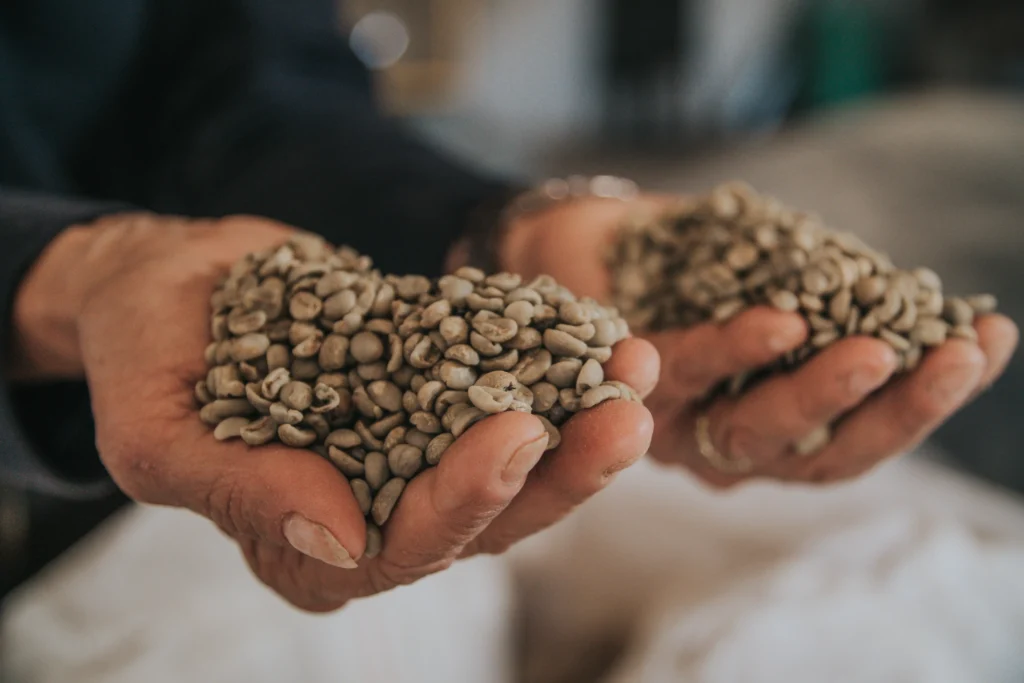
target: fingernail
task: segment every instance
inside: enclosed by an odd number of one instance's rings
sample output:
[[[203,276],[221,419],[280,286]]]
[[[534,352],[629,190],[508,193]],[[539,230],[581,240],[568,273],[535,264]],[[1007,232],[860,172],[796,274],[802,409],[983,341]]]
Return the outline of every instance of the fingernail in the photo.
[[[283,534],[293,548],[303,554],[330,565],[346,569],[354,569],[358,566],[352,556],[326,527],[311,521],[297,513],[293,513],[285,519],[283,526]]]
[[[545,433],[536,439],[521,446],[514,452],[508,461],[502,474],[502,479],[507,483],[518,483],[524,480],[540,459],[545,451],[549,436]]]

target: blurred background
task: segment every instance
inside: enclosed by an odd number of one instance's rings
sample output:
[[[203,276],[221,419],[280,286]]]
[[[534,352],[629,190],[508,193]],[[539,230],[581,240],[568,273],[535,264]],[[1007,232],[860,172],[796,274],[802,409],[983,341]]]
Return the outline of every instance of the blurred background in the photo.
[[[377,77],[383,107],[456,154],[486,168],[532,178],[571,172],[606,172],[630,175],[649,188],[699,192],[725,179],[742,179],[795,205],[818,211],[834,226],[859,233],[904,264],[935,267],[953,292],[995,292],[1005,313],[1024,322],[1024,4],[1019,0],[346,0],[339,29]],[[942,458],[964,471],[1009,489],[1024,491],[1024,360],[1018,355],[1004,380],[940,431],[935,441]],[[93,504],[71,504],[6,492],[0,495],[0,596],[123,502],[118,496]]]

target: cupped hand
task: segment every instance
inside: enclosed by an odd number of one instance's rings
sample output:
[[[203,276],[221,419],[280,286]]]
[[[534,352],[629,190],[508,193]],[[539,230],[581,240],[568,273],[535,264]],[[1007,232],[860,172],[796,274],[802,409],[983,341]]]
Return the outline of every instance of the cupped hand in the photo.
[[[738,398],[717,400],[711,407],[703,406],[705,394],[725,379],[772,362],[804,343],[808,330],[798,315],[761,308],[747,311],[725,325],[705,324],[686,329],[650,333],[633,330],[657,349],[661,358],[660,382],[646,401],[656,421],[651,454],[661,461],[683,464],[710,484],[724,487],[756,477],[808,482],[836,481],[859,475],[884,460],[911,449],[1002,374],[1018,342],[1018,330],[1009,319],[997,314],[977,318],[978,344],[955,339],[928,353],[916,371],[895,377],[896,357],[885,343],[869,337],[853,337],[834,344],[793,373],[769,379]],[[632,213],[649,214],[681,199],[651,197],[628,204],[612,200],[583,200],[557,207],[524,222],[508,236],[507,265],[527,276],[547,272],[578,294],[607,301],[610,287],[605,254],[623,220]],[[729,460],[749,464],[749,472],[723,471],[701,454],[694,429],[704,407],[712,449]],[[793,446],[816,430],[840,419],[828,445],[809,456],[799,456]],[[610,370],[616,371],[618,359],[611,359]]]
[[[197,380],[205,376],[204,349],[209,341],[209,300],[218,279],[242,255],[285,241],[292,229],[269,221],[243,217],[197,222],[140,215],[113,217],[69,234],[68,239],[86,247],[64,263],[71,270],[87,267],[89,277],[73,278],[86,283],[75,322],[79,361],[89,384],[100,456],[118,486],[138,502],[188,508],[209,518],[238,543],[256,575],[294,605],[316,612],[337,608],[352,598],[373,594],[441,570],[461,556],[502,551],[514,542],[549,525],[605,486],[613,475],[648,451],[653,425],[649,412],[640,404],[614,400],[576,415],[563,428],[561,446],[545,454],[547,434],[537,418],[519,413],[493,416],[475,425],[449,449],[440,465],[412,480],[385,527],[383,551],[373,559],[364,558],[367,527],[344,476],[316,453],[278,446],[250,448],[238,441],[218,442],[199,419],[192,392]],[[616,366],[608,375],[647,390],[657,381],[657,357],[646,343],[627,339],[615,348]],[[30,302],[45,290],[46,273],[61,273],[62,246],[56,244],[27,286]]]

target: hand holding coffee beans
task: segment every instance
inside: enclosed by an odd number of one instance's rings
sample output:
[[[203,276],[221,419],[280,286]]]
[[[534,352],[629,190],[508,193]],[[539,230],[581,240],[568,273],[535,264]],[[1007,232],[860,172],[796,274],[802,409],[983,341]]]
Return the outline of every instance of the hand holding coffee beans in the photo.
[[[693,328],[707,322],[723,325],[750,309],[762,306],[800,315],[808,331],[801,343],[758,365],[751,365],[711,385],[703,398],[706,403],[721,395],[736,398],[751,391],[768,378],[790,374],[819,356],[822,351],[849,337],[873,337],[890,346],[894,376],[918,369],[928,349],[942,346],[949,338],[977,342],[976,319],[993,313],[997,304],[991,295],[952,297],[944,294],[939,276],[929,269],[898,270],[888,258],[850,234],[829,230],[814,216],[785,207],[775,199],[758,194],[746,185],[733,183],[716,187],[709,195],[623,228],[611,251],[613,301],[635,327],[654,331]],[[702,452],[716,468],[728,474],[745,474],[754,467],[748,456],[728,458],[712,445],[706,417],[696,425]],[[829,423],[824,422],[791,444],[794,455],[810,455],[826,447],[830,437]],[[882,389],[886,379],[881,377],[870,389]]]

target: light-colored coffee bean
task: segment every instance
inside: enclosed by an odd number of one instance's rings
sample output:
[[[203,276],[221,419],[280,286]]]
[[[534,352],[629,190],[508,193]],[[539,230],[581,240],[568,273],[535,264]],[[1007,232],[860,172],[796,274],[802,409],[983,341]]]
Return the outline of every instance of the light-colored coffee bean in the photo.
[[[383,441],[384,447],[384,452],[387,453],[397,445],[405,443],[405,437],[408,429],[404,424],[405,420],[404,416],[400,416],[402,420],[403,424],[396,426],[388,432]]]
[[[237,338],[232,341],[232,358],[238,362],[255,360],[265,354],[270,345],[270,339],[265,334],[255,333],[250,333]]]
[[[458,438],[474,424],[487,416],[487,413],[473,406],[469,406],[458,415],[453,422],[450,431],[454,437]]]
[[[982,294],[965,297],[965,301],[973,310],[976,315],[984,315],[994,313],[998,306],[998,302],[996,296],[989,294]]]
[[[737,315],[746,308],[745,302],[739,298],[733,298],[716,305],[712,312],[711,316],[712,320],[719,323],[728,321]]]
[[[945,300],[943,308],[943,316],[952,326],[970,325],[973,323],[975,315],[974,310],[970,304],[963,298],[959,297],[952,297]]]
[[[547,349],[537,349],[524,356],[514,367],[510,372],[518,381],[526,385],[531,385],[543,379],[548,370],[552,364],[552,355]]]
[[[194,397],[201,406],[211,402],[217,398],[212,393],[208,388],[205,380],[201,380],[194,386]],[[248,385],[245,389],[248,397]]]
[[[365,386],[359,386],[354,389],[352,393],[353,404],[356,408],[363,416],[376,420],[380,419],[383,415],[383,410],[369,396]]]
[[[443,455],[446,451],[455,441],[455,437],[450,434],[440,434],[432,439],[427,446],[425,452],[425,460],[428,465],[435,466],[439,463]]]
[[[582,361],[578,359],[566,359],[551,365],[545,375],[546,380],[559,388],[575,387],[577,377],[583,365]]]
[[[474,285],[472,281],[466,279],[455,275],[446,275],[439,280],[438,287],[443,298],[458,306],[464,305],[468,296],[474,292]]]
[[[958,325],[951,328],[949,332],[950,337],[976,342],[978,341],[978,335],[976,329],[970,325]]]
[[[442,320],[438,327],[439,331],[448,344],[451,345],[466,343],[469,338],[469,325],[465,319],[457,316],[449,316]]]
[[[423,452],[419,449],[413,446],[406,444],[401,444],[394,447],[387,455],[388,459],[389,469],[394,475],[402,478],[408,480],[414,477],[420,470],[424,463]]]
[[[408,389],[414,392],[418,392],[429,381],[423,374],[417,374],[412,376],[411,380],[406,384]]]
[[[430,412],[434,410],[434,405],[437,398],[446,390],[446,386],[443,382],[437,381],[429,381],[424,384],[417,393],[417,403],[420,409]]]
[[[323,309],[323,303],[319,297],[312,293],[307,291],[299,291],[290,298],[289,305],[289,313],[293,319],[301,321],[307,321],[316,319],[321,313]]]
[[[520,301],[525,301],[535,305],[542,304],[543,299],[540,293],[529,287],[518,287],[507,294],[506,299],[509,304]]]
[[[923,290],[916,299],[918,314],[925,317],[938,317],[942,316],[944,303],[944,296],[937,290]]]
[[[347,315],[353,311],[357,304],[357,296],[354,291],[347,289],[333,294],[327,297],[323,302],[322,315],[324,319],[332,322],[341,320]]]
[[[897,289],[893,288],[886,291],[881,302],[873,308],[871,312],[875,315],[879,323],[884,325],[896,318],[902,308],[903,296]]]
[[[512,391],[518,385],[518,381],[513,373],[505,371],[493,371],[483,375],[477,380],[476,384],[480,386],[497,389],[504,391]]]
[[[390,517],[406,485],[406,480],[399,478],[394,478],[385,483],[375,497],[371,509],[371,515],[375,523],[379,526],[385,524]]]
[[[492,358],[482,359],[479,364],[480,371],[485,372],[489,372],[499,370],[507,371],[515,367],[519,360],[519,351],[512,349]]]
[[[292,409],[280,402],[276,402],[271,404],[269,411],[270,416],[279,424],[286,424],[295,425],[302,422],[303,416],[302,412]]]
[[[448,408],[454,405],[469,403],[468,393],[465,391],[445,390],[436,398],[433,408],[434,413],[439,416],[444,415]]]
[[[466,304],[472,311],[488,311],[497,312],[502,310],[504,306],[503,298],[499,297],[487,297],[473,292],[466,297]]]
[[[391,476],[388,465],[387,457],[382,453],[378,451],[368,452],[364,460],[365,480],[372,490],[376,491],[382,488]]]
[[[905,333],[911,331],[914,327],[917,321],[917,307],[913,300],[909,298],[904,293],[902,304],[902,308],[900,314],[888,323],[888,327],[894,331],[900,333]]]
[[[352,336],[362,329],[364,322],[364,318],[361,312],[354,311],[347,314],[340,320],[334,323],[332,327],[332,332],[348,336]]]
[[[457,344],[450,347],[444,352],[444,358],[456,361],[464,365],[474,366],[480,363],[480,357],[478,352],[472,347],[466,344]]]
[[[913,343],[927,347],[938,346],[945,342],[949,328],[948,324],[941,320],[934,318],[919,318],[910,334],[910,338]]]
[[[770,304],[774,307],[782,311],[789,312],[794,312],[798,310],[800,305],[799,299],[797,295],[789,291],[781,290],[769,295],[768,299]]]
[[[861,320],[859,328],[859,331],[864,334],[874,334],[879,329],[880,325],[876,315],[871,311],[864,315]]]
[[[472,331],[469,337],[471,346],[483,356],[492,357],[500,354],[503,349],[501,345],[495,342],[490,341],[476,331]]]
[[[566,333],[582,341],[587,342],[591,340],[597,332],[594,325],[589,323],[578,325],[574,325],[560,324],[556,325],[555,329]]]
[[[515,337],[504,344],[506,348],[522,351],[533,349],[542,346],[542,334],[532,327],[520,327]]]
[[[349,351],[358,363],[373,363],[381,359],[384,354],[384,347],[379,337],[375,334],[364,331],[355,335],[351,341]]]
[[[292,424],[281,424],[278,428],[278,437],[281,442],[290,447],[303,448],[307,447],[315,443],[317,436],[314,430],[300,428]]]
[[[396,292],[393,286],[388,283],[384,283],[377,292],[371,307],[371,314],[378,317],[382,317],[386,316],[391,312],[392,306],[396,298]]]
[[[804,292],[798,296],[801,309],[808,312],[819,313],[825,310],[825,303],[821,297]]]
[[[248,418],[239,416],[240,417],[230,417],[223,420],[216,426],[213,434],[215,439],[219,441],[223,441],[236,438],[240,438],[242,429],[246,427],[250,422]]]
[[[313,389],[307,384],[303,382],[292,381],[285,384],[280,390],[278,400],[290,409],[301,411],[308,409],[312,405],[313,397]]]
[[[556,309],[550,305],[546,304],[534,305],[534,326],[543,327],[552,323],[558,319],[558,313]]]
[[[245,395],[244,384],[238,366],[232,364],[215,366],[208,372],[207,381],[207,389],[217,398],[239,398]]]
[[[484,281],[486,276],[484,272],[478,268],[467,266],[463,266],[454,271],[454,275],[459,278],[466,280],[472,283],[479,283]]]
[[[277,424],[271,417],[267,416],[251,422],[240,430],[240,436],[245,443],[250,446],[259,446],[272,442],[277,436]]]
[[[282,388],[291,381],[290,371],[286,368],[280,368],[270,371],[260,385],[260,390],[263,397],[268,400],[276,400]]]
[[[855,306],[851,306],[846,319],[845,326],[845,336],[852,336],[857,333],[860,328],[861,318],[860,309]]]
[[[386,337],[396,332],[396,328],[393,322],[389,320],[379,319],[371,319],[364,322],[363,330],[377,334],[382,337]]]
[[[588,389],[580,398],[580,407],[585,410],[592,408],[606,401],[620,398],[621,394],[620,390],[616,387],[610,384],[602,384]]]
[[[372,559],[379,555],[382,549],[383,539],[381,529],[374,524],[367,522],[366,533],[366,540],[364,554],[363,556],[368,559]]]
[[[584,355],[584,359],[593,359],[602,364],[607,362],[613,357],[613,350],[609,347],[590,347]]]
[[[322,299],[326,299],[332,295],[342,290],[352,286],[356,281],[356,277],[354,274],[341,271],[334,271],[324,275],[319,280],[314,289],[315,294]]]
[[[353,457],[345,451],[333,446],[328,446],[328,458],[345,476],[350,478],[363,476],[365,472],[365,467],[363,462]]]
[[[879,338],[887,343],[899,352],[904,352],[910,349],[912,345],[908,339],[887,328],[881,328],[878,333]]]
[[[549,451],[559,447],[561,440],[561,436],[559,431],[550,420],[541,415],[536,415],[537,419],[540,420],[544,428],[548,435],[548,441],[545,448],[545,451]]]
[[[858,303],[863,306],[869,306],[877,303],[885,296],[888,289],[888,279],[882,276],[876,276],[859,280],[854,286],[854,294]]]
[[[313,323],[298,321],[294,321],[289,328],[289,343],[294,347],[311,337],[323,336],[321,330]]]
[[[415,275],[407,275],[398,279],[395,285],[395,289],[398,296],[407,301],[415,301],[419,296],[428,292],[430,288],[430,283],[429,279],[423,276]]]
[[[346,451],[362,446],[362,440],[356,432],[350,429],[344,428],[332,431],[325,440],[325,445],[329,446],[333,446]]]
[[[473,318],[472,325],[473,329],[488,341],[497,344],[510,340],[515,336],[518,330],[518,325],[513,319],[497,317],[491,318],[483,318],[478,315]]]
[[[582,356],[588,348],[586,343],[567,333],[560,330],[552,329],[546,329],[543,335],[544,345],[552,354],[557,356],[576,357]]]
[[[515,321],[519,327],[524,327],[529,325],[533,317],[533,304],[528,301],[520,300],[508,304],[505,308],[503,313],[504,317]]]
[[[451,303],[445,299],[441,299],[431,304],[424,309],[421,319],[421,323],[424,329],[433,329],[438,327],[443,320],[451,315]]]
[[[574,388],[564,388],[559,391],[558,403],[566,410],[571,413],[578,412],[581,408],[581,402],[580,397],[576,392]]]
[[[736,271],[745,271],[753,267],[758,262],[760,254],[758,248],[749,242],[741,241],[732,246],[725,254],[725,263],[732,269]]]
[[[592,359],[586,361],[582,366],[576,380],[575,386],[577,393],[582,395],[590,389],[600,385],[604,380],[604,372],[600,363]]]
[[[419,332],[422,328],[422,313],[418,310],[413,310],[401,323],[398,328],[398,333],[403,339]]]
[[[509,292],[513,291],[521,285],[522,279],[520,275],[512,273],[502,272],[485,277],[484,284],[494,287],[504,292]]]
[[[440,365],[438,371],[438,375],[448,388],[458,390],[463,390],[467,389],[475,383],[477,379],[477,373],[473,368],[463,365],[455,361],[445,360]]]
[[[458,404],[455,404],[448,408],[441,416],[442,429],[450,431],[452,426],[459,415],[464,411],[476,408],[470,403],[462,403]]]
[[[599,319],[592,321],[595,328],[595,335],[591,338],[589,343],[595,346],[602,347],[608,347],[612,346],[620,340],[614,320],[607,319]]]
[[[247,311],[241,308],[234,308],[226,319],[227,329],[233,334],[239,336],[260,331],[267,321],[267,313],[261,310]]]
[[[468,389],[468,395],[471,402],[475,407],[487,413],[493,414],[503,412],[509,409],[513,399],[512,393],[506,390],[476,385]]]
[[[582,325],[590,322],[590,315],[588,310],[578,302],[572,301],[568,301],[561,304],[558,308],[558,315],[562,320],[571,325]]]
[[[839,325],[845,325],[850,314],[853,297],[851,289],[841,289],[833,295],[829,303],[829,314]]]
[[[811,346],[815,348],[820,349],[833,343],[839,338],[839,331],[833,327],[832,329],[823,330],[813,335],[810,341]]]
[[[200,411],[200,417],[203,422],[209,425],[214,426],[226,419],[233,417],[238,417],[251,415],[256,412],[252,405],[245,399],[236,399],[219,399],[211,402],[203,406]]]
[[[393,429],[406,423],[406,416],[400,412],[386,416],[370,425],[368,429],[375,438],[382,440],[381,443],[384,444],[384,440]],[[387,450],[385,445],[381,445],[382,450]]]
[[[211,336],[214,341],[222,341],[228,339],[230,335],[230,331],[228,325],[227,316],[223,315],[215,315],[211,321]]]
[[[399,412],[402,408],[402,392],[395,384],[385,381],[374,381],[366,386],[366,391],[372,401],[385,410],[392,412]]]
[[[292,360],[290,351],[288,347],[282,344],[273,344],[268,349],[266,353],[266,360],[269,371],[273,372],[278,369],[285,369],[289,367]]]
[[[349,347],[349,338],[335,334],[330,334],[323,341],[320,346],[318,360],[319,364],[324,370],[331,371],[342,369],[345,365]],[[269,352],[268,354],[268,364],[269,362]]]
[[[350,488],[362,514],[365,515],[369,514],[372,503],[372,493],[369,485],[364,479],[354,479],[349,480]],[[364,552],[364,556],[368,556],[369,550],[370,538],[369,527],[367,530],[367,548]]]
[[[402,409],[407,413],[417,412],[420,407],[417,393],[409,389],[404,392],[402,398]]]
[[[432,439],[432,436],[413,428],[407,430],[405,440],[406,443],[417,447],[424,450]]]
[[[208,366],[214,365],[217,363],[216,356],[220,343],[215,341],[206,346],[204,353],[204,359]]]
[[[442,426],[439,418],[433,413],[425,411],[418,411],[413,413],[409,417],[409,422],[420,431],[426,434],[436,435],[442,431]]]

